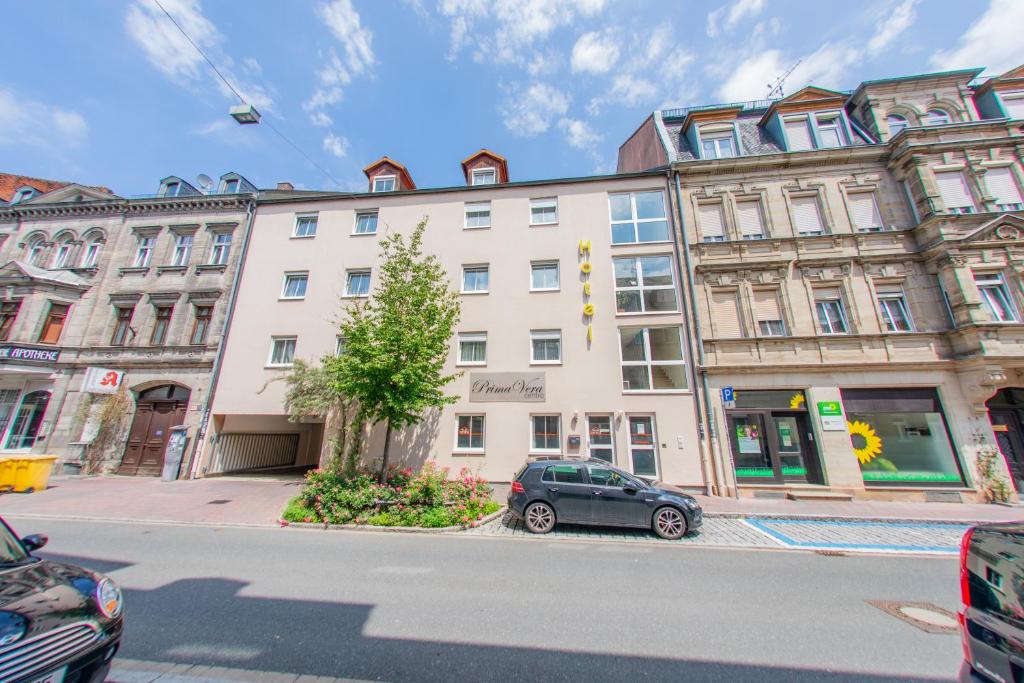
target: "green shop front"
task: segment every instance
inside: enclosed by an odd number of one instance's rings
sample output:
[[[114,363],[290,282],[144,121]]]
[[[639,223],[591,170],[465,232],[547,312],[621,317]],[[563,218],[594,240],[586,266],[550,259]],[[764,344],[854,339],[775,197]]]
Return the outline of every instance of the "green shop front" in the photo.
[[[738,484],[822,483],[819,455],[808,413],[806,396],[802,390],[740,390],[734,391],[734,405],[725,411],[733,462]]]

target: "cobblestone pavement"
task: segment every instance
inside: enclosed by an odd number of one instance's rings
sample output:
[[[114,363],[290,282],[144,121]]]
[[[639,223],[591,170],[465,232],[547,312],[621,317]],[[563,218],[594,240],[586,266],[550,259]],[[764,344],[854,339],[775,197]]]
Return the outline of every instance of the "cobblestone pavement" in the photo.
[[[719,517],[705,517],[701,533],[675,541],[662,540],[647,530],[592,527],[576,525],[560,525],[541,538],[667,544],[679,545],[811,549],[863,552],[906,552],[940,554],[954,554],[958,552],[960,538],[967,527],[963,525],[907,522],[875,522]],[[471,535],[539,538],[526,530],[522,521],[507,513],[503,517],[462,533]]]

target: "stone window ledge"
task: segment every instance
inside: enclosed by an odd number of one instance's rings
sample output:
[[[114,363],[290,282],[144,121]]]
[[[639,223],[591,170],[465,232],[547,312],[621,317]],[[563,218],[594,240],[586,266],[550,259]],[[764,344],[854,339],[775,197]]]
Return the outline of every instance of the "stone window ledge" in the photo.
[[[121,277],[128,275],[139,275],[143,276],[147,275],[151,268],[148,267],[121,267],[118,272]]]
[[[175,273],[183,275],[187,272],[189,266],[160,266],[156,268],[156,273],[158,276],[167,273]]]
[[[217,273],[224,273],[227,268],[227,264],[200,264],[195,266],[196,273],[199,274],[216,272]]]

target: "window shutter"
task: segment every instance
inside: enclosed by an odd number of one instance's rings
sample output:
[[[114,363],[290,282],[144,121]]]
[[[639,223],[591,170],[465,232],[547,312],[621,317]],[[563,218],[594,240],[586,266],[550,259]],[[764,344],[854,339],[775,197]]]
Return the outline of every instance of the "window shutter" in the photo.
[[[719,338],[738,338],[743,336],[740,320],[737,294],[737,290],[712,290],[711,294],[712,320],[715,331],[715,336]]]
[[[1014,98],[1004,98],[1003,103],[1008,117],[1012,119],[1024,119],[1024,97],[1016,97]]]
[[[882,218],[873,193],[868,192],[849,193],[848,200],[854,228],[858,230],[864,230],[883,226]]]
[[[758,322],[767,321],[782,320],[781,311],[778,294],[775,290],[754,290],[754,299],[755,315]]]
[[[997,204],[1016,204],[1022,202],[1021,194],[1014,178],[1010,167],[990,168],[985,174],[985,181],[990,193],[995,196],[995,200]]]
[[[946,208],[965,207],[973,207],[974,203],[962,171],[950,171],[948,172],[935,172],[936,183]]]
[[[816,301],[841,300],[841,295],[839,287],[823,287],[821,288],[815,288],[814,293],[814,297]]]
[[[724,223],[721,203],[699,204],[700,225],[702,236],[705,240],[724,238]]]
[[[737,202],[737,217],[742,237],[748,237],[763,236],[764,232],[759,200],[747,200]]]
[[[808,125],[808,119],[803,117],[798,119],[785,121],[785,129],[788,142],[788,151],[795,151],[808,150],[813,148],[813,144]]]
[[[795,228],[798,233],[823,232],[823,227],[818,206],[817,197],[797,197],[792,199],[792,205]]]
[[[877,284],[875,287],[876,292],[879,296],[894,295],[903,295],[903,290],[901,284]]]

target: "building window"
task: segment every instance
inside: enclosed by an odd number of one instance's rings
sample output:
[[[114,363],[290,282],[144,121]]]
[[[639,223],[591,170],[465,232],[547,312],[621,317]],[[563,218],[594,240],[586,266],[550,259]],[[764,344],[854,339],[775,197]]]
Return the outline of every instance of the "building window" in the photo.
[[[736,156],[736,147],[733,132],[731,131],[712,133],[707,133],[701,132],[702,158],[707,159],[728,158]]]
[[[753,294],[754,313],[760,336],[766,337],[785,336],[786,331],[781,309],[778,292],[773,289],[754,289]]]
[[[345,296],[354,297],[364,297],[369,295],[371,274],[370,270],[353,270],[347,271],[346,282]]]
[[[612,244],[625,244],[668,241],[670,239],[663,195],[661,191],[609,194],[612,236]]]
[[[530,225],[541,225],[556,224],[558,220],[557,198],[547,198],[543,199],[530,199],[530,206],[531,215],[530,220]]]
[[[739,306],[737,289],[712,289],[710,293],[711,323],[714,337],[722,339],[733,339],[745,336]]]
[[[210,263],[213,265],[226,265],[228,261],[232,239],[231,233],[219,233],[214,236],[214,241],[211,253],[211,258]]]
[[[589,457],[612,464],[615,464],[614,449],[614,442],[612,430],[612,417],[608,415],[587,415],[587,440]]]
[[[240,186],[239,180],[235,179],[229,179],[224,181],[222,193],[227,194],[233,194],[238,192],[239,184]]]
[[[956,214],[968,214],[976,212],[973,198],[965,177],[961,171],[944,171],[934,173],[936,184],[947,211]]]
[[[820,288],[815,290],[814,294],[816,311],[820,328],[822,334],[831,335],[850,333],[840,290],[836,288]]]
[[[814,148],[813,139],[809,127],[809,121],[806,115],[797,117],[784,119],[784,126],[788,151],[800,151],[809,150]]]
[[[187,266],[190,260],[191,252],[194,240],[193,234],[178,234],[175,240],[175,248],[173,256],[172,265],[180,267]]]
[[[372,234],[376,233],[378,224],[378,211],[362,211],[356,213],[356,220],[354,234]]]
[[[486,347],[487,333],[459,333],[458,338],[458,365],[486,365]]]
[[[852,224],[856,232],[878,232],[884,230],[883,220],[874,193],[870,192],[857,192],[846,195]]]
[[[102,241],[98,238],[89,242],[83,254],[80,264],[80,268],[93,268],[97,266],[98,260],[102,247]]]
[[[974,273],[974,279],[980,295],[988,310],[993,322],[1017,322],[1018,318],[1015,307],[1012,303],[1004,278],[1001,273]]]
[[[341,356],[345,354],[346,350],[346,340],[344,336],[338,335],[336,338],[335,356]]]
[[[866,485],[891,485],[895,483],[946,484],[962,485],[963,481],[952,446],[937,392],[931,388],[910,389],[842,389],[841,394],[853,451],[857,458]]]
[[[155,320],[150,342],[150,345],[157,346],[161,346],[165,344],[169,327],[173,313],[173,307],[169,306],[160,306],[155,308]]]
[[[1003,211],[1018,211],[1024,209],[1024,200],[1021,195],[1021,190],[1014,176],[1013,169],[1007,166],[988,169],[984,176],[985,182],[990,194],[993,196],[998,210]]]
[[[639,476],[654,478],[658,477],[657,462],[657,450],[653,416],[631,416],[629,418],[629,443],[630,457],[633,473]]]
[[[151,261],[153,249],[156,241],[155,237],[138,236],[137,250],[133,264],[135,268],[144,268],[149,266]]]
[[[43,344],[56,344],[59,340],[63,328],[67,317],[70,305],[65,304],[51,303],[37,342]]]
[[[698,204],[699,224],[703,242],[721,242],[726,240],[725,232],[723,206],[721,202],[711,202]]]
[[[761,206],[761,201],[758,199],[745,199],[736,202],[736,214],[741,236],[745,240],[752,240],[763,239],[765,236],[764,223]]]
[[[318,215],[315,214],[311,215],[300,215],[296,216],[293,232],[293,236],[298,238],[313,237],[317,234],[318,224]]]
[[[674,312],[678,310],[671,258],[667,256],[613,258],[617,312],[621,313],[642,312]]]
[[[192,345],[205,345],[212,317],[213,310],[213,306],[195,306],[195,319],[189,343]]]
[[[619,329],[622,367],[623,390],[628,392],[658,390],[680,390],[686,388],[686,378],[680,327],[655,328],[625,327]]]
[[[1024,92],[1015,92],[1013,93],[1001,93],[1000,97],[1007,116],[1012,119],[1024,119]]]
[[[59,269],[67,267],[73,246],[70,238],[61,241],[57,246],[51,267],[53,269]]]
[[[372,192],[393,192],[396,188],[396,177],[392,175],[384,176],[383,175],[374,177]]]
[[[532,429],[531,452],[542,452],[561,453],[560,426],[560,415],[532,415],[531,419]]]
[[[462,452],[483,452],[485,448],[485,415],[458,415],[457,420],[457,429],[455,450]]]
[[[20,301],[3,302],[0,306],[0,341],[9,341],[11,332],[19,311],[21,303]]]
[[[305,298],[308,281],[308,272],[285,273],[281,298],[286,299],[301,299]]]
[[[880,310],[885,327],[888,332],[913,332],[913,324],[906,301],[905,295],[900,285],[877,285],[876,290],[879,301]]]
[[[481,265],[463,266],[462,293],[487,293],[489,286],[489,266],[485,264]]]
[[[935,108],[927,111],[924,118],[924,124],[929,126],[950,124],[952,120],[950,114],[942,109]]]
[[[823,235],[825,231],[818,198],[815,194],[814,196],[791,197],[791,204],[794,226],[797,233],[802,236],[816,236]]]
[[[488,185],[496,183],[496,173],[494,168],[483,168],[473,170],[471,176],[471,185]]]
[[[297,337],[292,336],[290,337],[273,337],[268,364],[270,366],[290,366],[293,362],[296,347]]]
[[[819,148],[828,148],[841,147],[846,145],[846,136],[843,129],[843,121],[841,116],[837,114],[835,115],[818,115],[816,119],[817,126]]]
[[[36,443],[46,410],[51,396],[50,392],[44,391],[34,391],[25,394],[11,424],[6,443],[6,449],[11,450],[29,449]]]
[[[490,201],[485,202],[465,203],[465,228],[469,229],[482,228],[489,228],[491,225],[491,210]]]
[[[164,184],[163,191],[163,196],[168,197],[173,197],[178,196],[181,186],[180,182],[168,182]]]
[[[890,133],[890,137],[894,137],[900,132],[909,126],[909,122],[904,116],[897,114],[891,114],[886,117],[886,122]]]
[[[115,326],[111,338],[110,344],[113,346],[123,346],[132,331],[130,325],[134,312],[134,306],[128,307],[129,306],[120,307],[115,307]]]
[[[531,344],[531,364],[561,364],[561,330],[532,330],[530,334]]]
[[[41,237],[33,240],[29,245],[27,249],[26,261],[31,265],[36,266],[40,266],[43,260],[43,255],[45,254],[46,244]]]
[[[556,291],[560,288],[559,265],[558,261],[531,262],[531,283],[530,287],[531,291]]]
[[[11,203],[14,204],[20,203],[26,201],[31,198],[35,195],[35,190],[30,188],[26,188],[18,191],[13,199]]]

